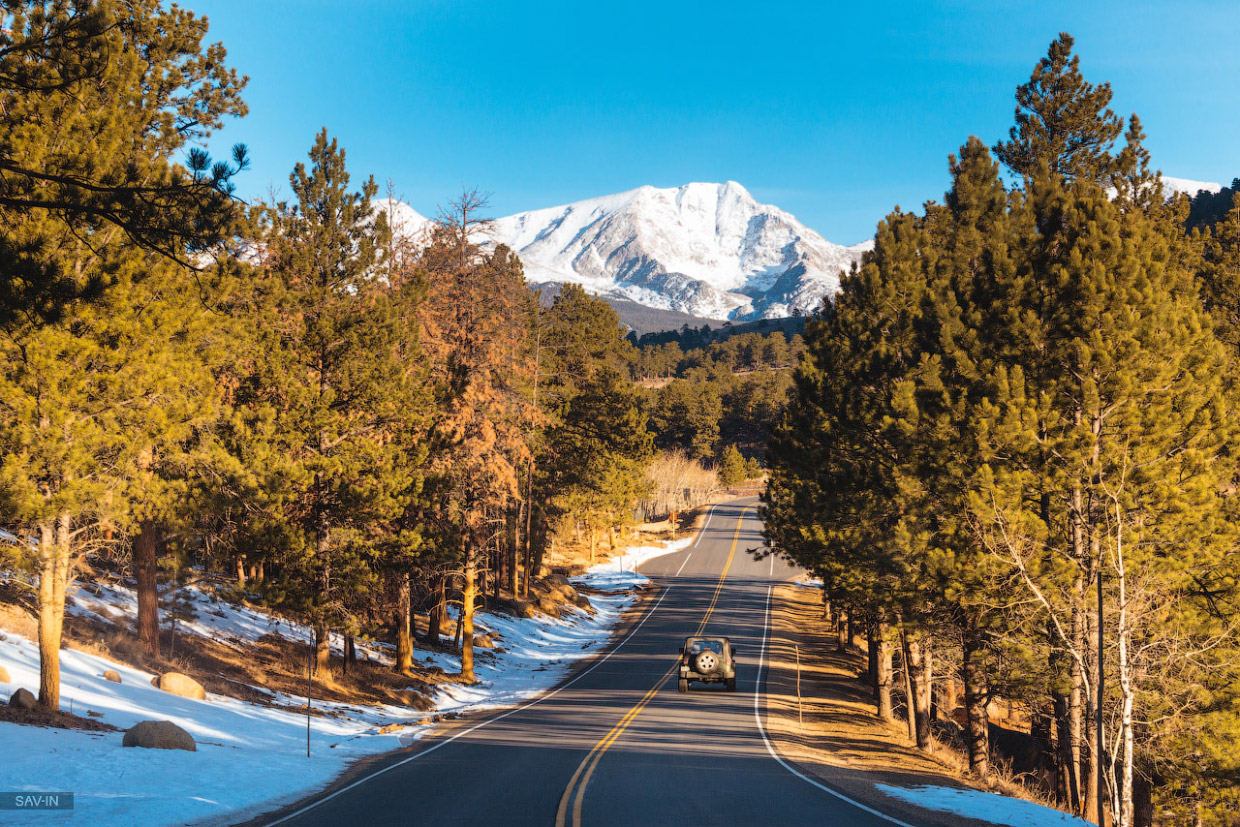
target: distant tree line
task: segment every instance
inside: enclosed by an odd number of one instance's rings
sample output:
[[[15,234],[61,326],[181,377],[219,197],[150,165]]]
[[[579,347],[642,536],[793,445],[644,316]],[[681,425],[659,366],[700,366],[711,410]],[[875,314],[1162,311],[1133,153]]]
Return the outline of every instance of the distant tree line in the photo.
[[[1230,187],[1224,187],[1217,193],[1202,190],[1191,197],[1186,223],[1187,229],[1207,230],[1224,221],[1233,206],[1236,195],[1240,193],[1240,178],[1234,178]]]
[[[794,335],[789,341],[781,331],[768,334],[744,333],[685,352],[674,342],[636,348],[630,367],[632,378],[650,386],[645,399],[656,446],[662,450],[681,449],[692,458],[710,465],[721,463],[727,450],[738,451],[746,461],[745,478],[757,477],[772,423],[776,422],[791,383],[791,371],[804,347],[801,335]]]
[[[1188,198],[1164,199],[1135,114],[1126,124],[1109,109],[1111,87],[1085,82],[1070,37],[1062,34],[1017,93],[1016,125],[993,150],[973,137],[949,161],[951,189],[919,214],[895,210],[878,226],[874,247],[806,331],[806,351],[767,455],[766,531],[774,548],[819,575],[844,643],[850,628],[865,635],[878,714],[893,717],[893,654],[909,676],[908,715],[919,746],[930,744],[937,709],[963,708],[963,739],[974,775],[992,773],[989,708],[999,697],[1023,710],[1059,803],[1074,813],[1116,825],[1233,824],[1240,791],[1240,643],[1236,409],[1240,384],[1240,199],[1207,231],[1185,233]]]

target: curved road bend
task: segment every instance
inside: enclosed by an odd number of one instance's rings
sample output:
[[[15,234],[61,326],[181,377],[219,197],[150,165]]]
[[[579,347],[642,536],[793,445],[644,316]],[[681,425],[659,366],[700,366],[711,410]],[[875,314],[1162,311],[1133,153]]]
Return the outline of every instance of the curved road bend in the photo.
[[[756,689],[766,680],[760,664],[764,650],[770,587],[795,575],[797,571],[779,559],[756,561],[747,551],[763,545],[755,498],[716,505],[695,544],[680,552],[654,559],[641,568],[661,590],[632,631],[559,688],[524,706],[446,729],[372,767],[352,782],[257,820],[269,825],[569,825],[573,826],[704,824],[881,826],[913,824],[903,807],[900,816],[887,816],[842,798],[773,757],[755,715],[763,705]],[[682,638],[699,630],[729,636],[739,649],[737,692],[695,683],[687,694],[678,694],[672,670]],[[916,825],[952,823],[938,814]]]

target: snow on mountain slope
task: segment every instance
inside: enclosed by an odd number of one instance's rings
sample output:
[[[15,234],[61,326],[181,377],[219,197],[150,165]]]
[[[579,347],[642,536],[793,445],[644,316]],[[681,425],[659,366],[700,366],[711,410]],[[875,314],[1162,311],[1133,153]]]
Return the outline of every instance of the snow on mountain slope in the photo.
[[[1222,184],[1214,182],[1202,182],[1163,175],[1162,179],[1164,196],[1169,198],[1176,193],[1184,193],[1190,196],[1194,196],[1200,191],[1205,191],[1215,195],[1221,191]]]
[[[487,246],[503,243],[520,255],[530,284],[575,283],[600,296],[700,318],[742,320],[785,317],[798,312],[811,312],[839,289],[839,275],[874,247],[871,240],[847,247],[831,243],[777,207],[761,204],[738,182],[692,183],[676,188],[641,187],[625,192],[517,214],[495,220],[480,242]],[[431,222],[404,203],[379,201],[398,233],[424,240]],[[1220,191],[1221,184],[1163,176],[1164,194]]]
[[[777,207],[760,204],[736,181],[720,184],[698,183],[664,189],[645,186],[626,192],[496,219],[489,233],[495,243],[504,243],[520,255],[530,282],[577,283],[600,295],[627,299],[653,308],[674,310],[705,318],[736,319],[789,316],[795,310],[810,311],[838,288],[839,273],[861,257],[861,249],[832,244]]]

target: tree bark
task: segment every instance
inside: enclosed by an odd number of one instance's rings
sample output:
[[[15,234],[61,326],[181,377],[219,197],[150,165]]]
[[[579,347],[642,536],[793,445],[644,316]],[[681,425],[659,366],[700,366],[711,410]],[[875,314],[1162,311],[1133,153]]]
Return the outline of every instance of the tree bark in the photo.
[[[965,737],[971,774],[978,778],[986,779],[990,771],[989,761],[988,710],[989,697],[984,666],[982,662],[983,645],[976,628],[971,623],[963,637],[962,661],[966,718]]]
[[[461,639],[461,666],[460,675],[466,682],[475,682],[473,642],[474,616],[474,605],[477,592],[476,583],[476,553],[471,549],[466,555],[460,631]]]
[[[931,672],[929,648],[916,633],[908,636],[908,655],[910,659],[910,675],[912,683],[912,705],[914,713],[916,743],[919,748],[929,749],[931,744],[931,721],[930,714]]]
[[[138,635],[147,655],[158,659],[160,652],[157,562],[157,529],[153,520],[145,519],[140,522],[139,532],[133,543],[133,559],[136,582],[138,623]]]
[[[396,625],[397,637],[395,670],[399,673],[408,674],[412,669],[411,589],[410,577],[408,573],[399,573],[398,577],[398,595],[396,611]]]
[[[913,699],[915,694],[913,686],[908,640],[907,636],[901,624],[900,637],[900,647],[902,668],[904,687],[903,685],[905,703],[908,737],[916,743],[916,721],[915,706]]]
[[[836,621],[836,632],[837,642],[836,649],[838,653],[847,653],[848,639],[849,618],[848,613],[845,609],[841,608],[837,614]]]
[[[520,545],[521,521],[524,503],[519,501],[515,511],[508,509],[507,572],[509,580],[507,587],[510,594],[516,598],[519,592]]]
[[[434,587],[435,601],[431,608],[428,617],[427,642],[429,645],[436,646],[440,644],[441,636],[441,628],[445,613],[446,593],[446,586],[445,577],[436,577]]]
[[[60,676],[59,653],[62,643],[65,596],[71,563],[70,516],[65,512],[59,516],[55,523],[45,523],[40,526],[39,559],[40,563],[39,610],[40,687],[38,701],[41,706],[50,710],[60,710]]]
[[[313,674],[317,676],[326,674],[330,664],[330,631],[326,623],[320,621],[314,626],[315,638],[314,665]]]
[[[877,649],[876,670],[876,702],[878,718],[887,722],[893,719],[892,682],[892,672],[893,648],[889,640],[888,625],[885,621],[876,624]]]

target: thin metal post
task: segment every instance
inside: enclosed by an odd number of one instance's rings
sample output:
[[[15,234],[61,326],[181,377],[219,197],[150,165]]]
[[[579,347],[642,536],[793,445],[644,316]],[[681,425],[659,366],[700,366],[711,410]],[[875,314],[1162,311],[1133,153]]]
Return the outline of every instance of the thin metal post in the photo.
[[[307,669],[307,703],[306,752],[308,759],[311,754],[311,719],[313,663],[315,644],[312,636],[308,650]]]

